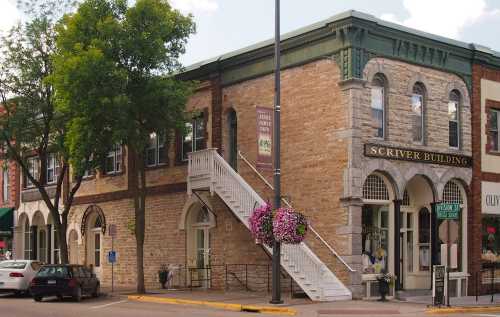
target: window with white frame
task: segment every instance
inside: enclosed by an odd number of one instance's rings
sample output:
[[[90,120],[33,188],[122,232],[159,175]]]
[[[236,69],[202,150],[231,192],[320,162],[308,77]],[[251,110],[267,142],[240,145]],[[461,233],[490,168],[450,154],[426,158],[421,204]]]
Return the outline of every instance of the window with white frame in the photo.
[[[450,93],[448,105],[448,111],[449,133],[449,146],[453,148],[459,148],[459,137],[460,131],[459,116],[460,94],[455,90]]]
[[[500,142],[498,130],[500,125],[500,110],[496,109],[490,109],[488,115],[488,129],[489,149],[490,151],[499,152],[499,146]]]
[[[38,180],[39,176],[39,162],[40,164],[38,157],[28,157],[26,161],[29,172],[33,177],[34,179]],[[23,185],[24,183],[24,188],[30,188],[34,187],[34,185],[25,173],[24,175],[24,180]]]
[[[413,135],[412,137],[413,141],[419,143],[424,143],[424,112],[425,100],[424,98],[425,94],[425,90],[424,86],[420,83],[416,83],[413,88],[413,93],[411,99],[411,106],[412,128]]]
[[[424,207],[419,210],[418,216],[418,232],[419,236],[418,239],[419,261],[419,271],[429,271],[430,267],[430,258],[431,260],[430,251],[430,222],[431,224],[430,214],[429,210]]]
[[[385,81],[381,75],[376,75],[372,83],[371,90],[371,105],[372,119],[372,123],[375,129],[374,136],[380,138],[385,138]]]
[[[122,170],[122,147],[120,144],[116,144],[108,153],[105,162],[105,174],[110,175],[120,173]]]
[[[59,173],[60,165],[56,155],[52,153],[51,153],[47,155],[46,174],[46,183],[49,184],[53,184],[57,182],[57,180]]]
[[[3,197],[3,201],[4,203],[8,203],[10,194],[9,173],[9,172],[8,168],[4,168],[6,169],[3,169],[2,182]]]
[[[24,225],[24,259],[27,260],[32,259],[32,235],[31,228],[29,224],[29,222],[26,218],[26,221]]]
[[[166,141],[166,133],[154,133],[156,132],[150,134],[149,144],[146,150],[146,166],[150,167],[167,164]]]
[[[182,160],[186,161],[188,157],[187,155],[188,153],[204,149],[205,147],[205,122],[203,116],[199,116],[195,118],[190,122],[187,122],[185,127],[186,129],[185,133],[183,137],[182,148]]]
[[[383,179],[379,176],[375,174],[370,174],[367,178],[363,186],[363,198],[371,200],[389,200],[389,194],[385,183]]]

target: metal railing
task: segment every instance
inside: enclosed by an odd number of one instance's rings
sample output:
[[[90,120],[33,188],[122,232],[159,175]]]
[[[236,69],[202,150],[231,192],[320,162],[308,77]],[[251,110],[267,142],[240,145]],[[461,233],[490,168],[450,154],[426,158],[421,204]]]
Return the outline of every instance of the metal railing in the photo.
[[[476,272],[475,281],[475,286],[476,300],[477,302],[480,295],[491,295],[491,302],[494,303],[494,298],[496,294],[500,293],[500,263],[484,263],[480,271]]]
[[[327,248],[350,272],[357,272],[352,267],[347,264],[343,258],[337,253],[333,247],[329,245],[319,233],[315,230],[313,226],[309,223],[309,229]],[[254,167],[242,153],[241,151],[238,151],[238,155],[263,182],[272,190],[274,190],[274,188],[260,172]],[[286,199],[282,197],[281,199],[290,209],[292,206]]]

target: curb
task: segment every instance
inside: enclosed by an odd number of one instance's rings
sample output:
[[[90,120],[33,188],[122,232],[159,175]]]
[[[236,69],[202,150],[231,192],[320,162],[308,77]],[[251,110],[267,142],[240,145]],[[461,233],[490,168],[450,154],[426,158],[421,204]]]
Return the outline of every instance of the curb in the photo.
[[[477,306],[463,307],[441,308],[434,308],[426,310],[426,314],[440,314],[461,313],[466,313],[475,312],[479,313],[484,312],[500,312],[500,305],[496,305],[494,306]]]
[[[162,304],[187,305],[192,305],[203,306],[220,309],[233,311],[248,312],[252,312],[270,314],[288,315],[292,316],[297,314],[296,310],[288,308],[282,307],[256,306],[258,305],[229,304],[222,302],[202,301],[181,299],[175,298],[156,297],[152,296],[132,295],[127,295],[128,299],[133,301],[148,302]]]

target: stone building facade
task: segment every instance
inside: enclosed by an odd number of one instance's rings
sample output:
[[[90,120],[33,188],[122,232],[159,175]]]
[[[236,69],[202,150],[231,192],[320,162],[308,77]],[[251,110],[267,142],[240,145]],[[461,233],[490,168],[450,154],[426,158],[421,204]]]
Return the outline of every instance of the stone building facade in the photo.
[[[464,296],[470,286],[470,275],[478,266],[471,258],[476,242],[470,233],[477,229],[471,185],[473,177],[472,158],[475,154],[474,113],[471,106],[473,75],[472,62],[475,49],[467,44],[432,36],[395,25],[355,11],[351,11],[283,36],[281,137],[282,153],[282,192],[295,209],[305,214],[314,230],[305,240],[316,262],[320,262],[357,298],[375,296],[377,274],[385,270],[397,276],[396,290],[429,289],[432,265],[442,263],[448,250],[452,256],[452,296]],[[258,162],[257,108],[273,109],[273,43],[269,41],[189,67],[179,78],[201,82],[188,103],[187,110],[193,113],[192,134],[185,136],[178,134],[172,142],[163,142],[154,135],[148,157],[145,255],[145,274],[147,288],[158,287],[157,273],[162,265],[169,265],[175,272],[174,283],[222,289],[244,284],[240,268],[251,271],[251,289],[265,289],[269,274],[270,257],[262,246],[256,245],[248,230],[224,198],[209,191],[192,191],[189,152],[205,151],[224,158],[262,199],[271,201],[272,191],[263,180],[272,181],[270,169],[254,169]],[[105,286],[111,284],[111,266],[105,255],[113,248],[118,254],[113,269],[116,286],[133,287],[135,283],[135,238],[133,232],[134,214],[129,172],[133,165],[124,147],[110,151],[109,162],[101,171],[90,173],[81,186],[70,214],[70,226],[67,233],[71,262],[92,265]],[[15,254],[19,257],[46,254],[45,261],[57,261],[57,244],[51,236],[50,218],[39,199],[23,188],[17,213]],[[456,235],[448,245],[438,234],[443,222],[435,216],[440,203],[457,205],[460,210],[458,218],[449,222]]]

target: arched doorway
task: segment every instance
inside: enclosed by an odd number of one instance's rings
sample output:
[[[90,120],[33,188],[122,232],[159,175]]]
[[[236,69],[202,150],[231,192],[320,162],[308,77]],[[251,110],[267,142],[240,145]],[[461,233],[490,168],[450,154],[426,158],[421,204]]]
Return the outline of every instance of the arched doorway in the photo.
[[[228,149],[229,147],[229,163],[233,168],[233,169],[237,170],[238,145],[237,144],[237,117],[236,113],[234,109],[230,109],[229,113],[228,114],[228,126],[229,144]]]
[[[416,175],[407,182],[404,192],[401,206],[400,221],[400,253],[401,257],[400,261],[401,283],[404,290],[426,289],[430,289],[431,261],[431,229],[432,225],[431,216],[432,204],[435,200],[435,189],[433,184],[426,176],[420,175]]]
[[[21,229],[21,247],[18,252],[20,253],[15,258],[26,259],[32,259],[32,237],[30,224],[28,216],[24,212],[20,217],[19,222]]]
[[[103,236],[106,230],[106,224],[103,211],[97,205],[90,205],[83,214],[81,232],[85,239],[85,264],[92,267],[94,272],[100,279],[102,274],[102,258],[103,254],[102,250],[103,244]]]
[[[187,246],[188,266],[190,269],[190,275],[189,277],[193,286],[197,286],[205,288],[209,288],[210,272],[211,241],[210,230],[215,226],[215,222],[213,216],[206,207],[196,204],[191,209],[187,216]]]
[[[71,230],[68,237],[69,239],[69,255],[70,263],[73,264],[80,264],[79,257],[78,235],[77,231],[73,229],[74,230]]]

